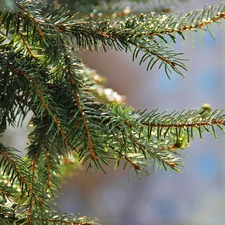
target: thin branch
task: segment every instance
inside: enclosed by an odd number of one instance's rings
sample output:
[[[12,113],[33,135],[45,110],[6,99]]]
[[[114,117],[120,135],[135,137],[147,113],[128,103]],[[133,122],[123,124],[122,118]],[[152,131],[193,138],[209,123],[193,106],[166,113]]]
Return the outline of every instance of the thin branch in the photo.
[[[35,54],[34,56],[30,49],[27,43],[26,42],[26,41],[21,32],[19,32],[19,35],[23,42],[26,48],[30,55],[34,58],[36,58]]]
[[[86,118],[85,113],[82,108],[80,96],[78,95],[74,79],[73,78],[73,73],[70,66],[69,59],[66,55],[66,52],[64,56],[64,57],[67,67],[67,71],[68,77],[70,81],[71,87],[73,91],[74,96],[77,102],[77,103],[81,116],[82,117],[86,132],[87,132],[87,138],[89,145],[91,156],[92,160],[98,160],[98,157],[97,157],[93,148],[93,144],[91,136],[91,133],[89,127],[88,122]],[[66,51],[66,49],[64,45],[63,46],[63,50]]]
[[[6,66],[10,69],[12,73],[17,73],[17,74],[25,76],[27,79],[31,81],[31,86],[32,86],[36,87],[34,89],[35,91],[38,95],[42,103],[42,108],[46,108],[50,114],[53,118],[53,119],[61,133],[66,142],[69,147],[70,145],[70,144],[65,132],[62,128],[59,121],[54,114],[51,109],[49,105],[45,102],[44,97],[42,93],[42,91],[39,86],[36,82],[30,75],[25,72],[22,71],[17,68],[14,67],[8,63],[6,63]]]
[[[19,3],[15,2],[18,7],[26,14],[31,21],[33,21],[34,24],[37,28],[42,38],[45,38],[45,36],[40,26],[40,25],[37,20],[33,17],[31,15],[26,9],[22,7]],[[22,17],[24,16],[19,13],[17,13],[19,17],[24,18]]]
[[[225,119],[221,119],[223,120],[214,120],[203,122],[187,123],[177,123],[171,124],[155,123],[148,123],[146,122],[142,123],[142,125],[147,126],[155,127],[160,128],[158,127],[167,128],[177,128],[194,127],[200,127],[216,125],[224,125],[225,121]]]
[[[47,178],[48,176],[47,183],[48,187],[50,188],[50,181],[51,177],[50,170],[50,164],[49,153],[47,149],[47,147],[45,152],[46,158],[46,165],[47,169],[46,167],[47,171]]]
[[[38,196],[34,194],[34,190],[33,189],[31,185],[30,187],[28,180],[23,176],[22,175],[18,169],[15,163],[5,151],[2,147],[0,150],[2,155],[5,157],[3,158],[6,158],[10,165],[13,167],[14,171],[16,171],[17,174],[19,178],[25,186],[26,186],[30,193],[32,193],[36,200],[41,206],[44,203],[41,200],[40,201]]]
[[[124,159],[128,162],[133,166],[135,170],[141,170],[140,166],[134,163],[134,161],[133,163],[131,159],[124,154],[120,152],[117,150],[115,150],[111,145],[110,148],[113,149],[113,151],[120,155],[120,157]]]

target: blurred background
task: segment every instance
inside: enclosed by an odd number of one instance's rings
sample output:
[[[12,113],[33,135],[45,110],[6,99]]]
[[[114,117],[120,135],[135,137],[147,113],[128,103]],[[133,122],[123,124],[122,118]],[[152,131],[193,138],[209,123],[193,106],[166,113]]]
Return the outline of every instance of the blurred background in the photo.
[[[93,172],[85,173],[85,168],[74,172],[74,176],[64,180],[62,194],[58,200],[62,211],[76,213],[98,217],[101,224],[108,225],[204,225],[223,225],[225,221],[225,148],[225,136],[218,130],[218,141],[211,135],[205,134],[202,140],[197,139],[192,141],[191,147],[182,153],[188,157],[184,159],[185,165],[181,174],[173,171],[169,173],[158,171],[153,173],[151,177],[144,177],[141,181],[135,174],[131,174],[131,179],[129,183],[127,171],[121,169],[114,171],[113,165],[106,169],[108,175],[101,173]],[[180,52],[185,52],[184,56],[190,60],[187,64],[188,68],[185,79],[174,73],[169,80],[166,76],[163,69],[158,71],[157,66],[151,71],[146,72],[146,66],[139,67],[139,60],[132,62],[132,56],[128,53],[112,51],[106,53],[102,50],[98,53],[83,52],[80,56],[86,65],[96,70],[107,79],[107,86],[126,96],[126,103],[138,109],[145,109],[152,110],[158,107],[160,112],[166,110],[170,112],[174,109],[183,110],[181,109],[200,108],[204,103],[208,103],[214,108],[225,108],[224,96],[225,98],[225,78],[224,74],[225,68],[225,32],[224,34],[216,24],[215,29],[216,42],[207,32],[203,37],[204,47],[200,43],[200,35],[196,33],[194,48],[188,39],[184,44],[178,42],[175,48]],[[25,148],[26,138],[26,129],[9,129],[5,138],[5,145],[14,146],[21,150]],[[188,11],[205,7],[206,3],[211,4],[215,2],[217,6],[222,1],[202,0],[181,3],[174,11]]]

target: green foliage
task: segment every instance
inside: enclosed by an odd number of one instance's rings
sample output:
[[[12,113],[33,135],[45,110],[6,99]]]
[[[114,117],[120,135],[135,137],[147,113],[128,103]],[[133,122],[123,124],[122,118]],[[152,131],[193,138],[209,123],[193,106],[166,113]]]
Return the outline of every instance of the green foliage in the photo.
[[[86,166],[87,170],[94,169],[104,171],[110,160],[114,161],[116,169],[122,163],[129,171],[134,170],[139,177],[150,174],[152,168],[166,170],[170,168],[178,172],[183,165],[182,158],[179,151],[189,147],[191,140],[197,135],[202,138],[204,132],[209,132],[217,138],[215,127],[219,127],[224,132],[225,115],[223,111],[205,105],[199,110],[192,110],[175,111],[171,113],[159,112],[155,109],[150,112],[135,110],[122,104],[123,97],[111,90],[106,89],[101,85],[104,79],[93,70],[85,67],[77,55],[80,49],[87,49],[91,51],[98,51],[100,46],[106,51],[114,49],[118,51],[132,51],[133,61],[141,55],[140,64],[147,62],[147,70],[152,69],[158,62],[159,68],[163,67],[168,77],[173,72],[183,75],[183,70],[187,70],[184,59],[180,57],[181,53],[175,51],[169,42],[176,43],[178,37],[185,40],[188,33],[193,42],[193,32],[207,30],[214,37],[212,24],[220,24],[225,17],[225,10],[223,2],[217,7],[208,5],[202,10],[197,10],[184,15],[179,13],[170,15],[153,13],[139,14],[139,10],[133,11],[129,9],[111,12],[106,6],[98,15],[99,4],[103,1],[74,1],[77,5],[91,8],[84,14],[77,14],[70,16],[63,7],[57,9],[52,6],[40,4],[35,1],[21,0],[0,1],[0,134],[3,135],[8,126],[20,126],[29,112],[33,113],[29,124],[30,130],[25,157],[20,157],[17,150],[0,144],[0,224],[75,224],[79,225],[98,224],[96,218],[90,218],[77,215],[69,215],[54,211],[51,207],[65,171],[80,167],[78,161]],[[115,5],[122,5],[122,1],[108,1],[104,4]],[[176,1],[159,1],[157,8],[163,10],[162,4]],[[143,3],[155,3],[147,0]],[[138,3],[142,1],[130,1]]]

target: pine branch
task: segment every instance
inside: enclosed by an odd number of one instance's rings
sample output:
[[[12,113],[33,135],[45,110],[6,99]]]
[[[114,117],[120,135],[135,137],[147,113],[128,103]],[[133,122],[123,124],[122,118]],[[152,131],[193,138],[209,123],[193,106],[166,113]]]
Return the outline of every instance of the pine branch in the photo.
[[[177,57],[181,53],[177,53],[167,47],[167,38],[162,36],[165,35],[174,42],[176,42],[176,34],[180,34],[183,39],[184,37],[183,31],[187,30],[192,32],[196,29],[202,29],[212,23],[218,22],[224,18],[224,8],[223,3],[218,7],[207,7],[202,11],[197,10],[182,17],[182,13],[178,17],[173,15],[167,16],[155,16],[153,15],[147,18],[144,14],[138,19],[135,17],[129,18],[124,22],[111,20],[95,21],[86,21],[82,22],[78,21],[74,21],[73,17],[69,18],[68,16],[54,21],[53,15],[51,19],[55,22],[50,24],[45,20],[34,21],[34,16],[26,13],[27,9],[23,9],[21,13],[18,14],[20,18],[27,19],[32,26],[38,26],[38,33],[42,38],[50,35],[46,32],[50,29],[46,26],[51,26],[55,33],[55,36],[59,42],[61,47],[59,50],[63,52],[63,44],[59,33],[63,33],[67,35],[72,34],[76,40],[77,45],[80,47],[87,48],[90,50],[95,49],[97,52],[100,44],[101,44],[105,50],[113,48],[126,51],[131,50],[132,45],[136,47],[133,53],[133,59],[139,55],[140,50],[145,53],[140,62],[140,64],[148,58],[148,62],[147,70],[152,68],[157,61],[161,61],[159,68],[164,65],[166,73],[169,76],[171,69],[182,75],[183,74],[178,67],[187,70],[182,58]],[[40,27],[46,28],[44,34]],[[42,16],[46,15],[45,9],[43,11]],[[36,17],[40,16],[39,12]],[[49,41],[49,45],[53,45]],[[8,33],[7,28],[5,33]]]
[[[215,126],[219,127],[224,133],[224,128],[221,127],[224,126],[225,118],[225,114],[223,114],[223,109],[222,111],[216,110],[210,110],[202,116],[199,112],[200,111],[190,110],[186,112],[184,110],[180,112],[179,111],[175,111],[170,114],[166,114],[164,113],[160,114],[154,112],[154,114],[151,113],[143,116],[140,122],[145,126],[156,127],[157,129],[162,131],[161,127],[162,128],[167,130],[165,131],[168,132],[171,128],[175,128],[176,132],[177,135],[183,132],[185,130],[188,136],[188,140],[194,137],[194,131],[198,133],[201,139],[203,131],[210,132],[214,134],[215,138],[217,138],[215,130]],[[161,135],[161,131],[157,134]],[[166,134],[165,132],[164,137]]]
[[[18,204],[22,206],[22,204],[32,204],[33,200],[35,205],[40,206],[45,205],[47,200],[46,196],[43,196],[41,185],[42,184],[36,183],[33,187],[31,180],[32,180],[31,175],[27,167],[27,165],[18,155],[13,152],[16,150],[12,149],[6,148],[2,145],[1,146],[1,152],[2,158],[0,162],[0,165],[2,169],[2,175],[6,175],[8,182],[12,188],[14,184],[18,185],[21,190],[21,193],[19,197],[18,195]]]
[[[105,114],[105,116],[101,123],[105,124],[107,135],[108,133],[107,140],[111,149],[115,152],[119,154],[119,160],[123,158],[130,164],[131,164],[136,171],[140,170],[138,164],[136,164],[134,160],[142,161],[146,167],[152,159],[163,166],[165,170],[167,165],[173,169],[179,170],[179,167],[183,166],[183,162],[177,157],[177,150],[189,147],[190,139],[194,137],[194,133],[197,133],[201,138],[204,131],[213,133],[212,134],[217,138],[215,126],[219,127],[224,133],[224,127],[225,116],[222,111],[209,109],[205,111],[200,110],[176,111],[168,114],[164,113],[159,113],[155,110],[149,113],[141,112],[136,112],[131,108],[126,108],[113,104],[110,109],[109,114]],[[133,159],[129,159],[128,155],[132,155]],[[115,147],[111,147],[114,142]],[[115,145],[116,141],[119,145]]]
[[[166,114],[166,112],[158,113],[156,109],[148,113],[142,112],[136,112],[131,108],[124,109],[123,106],[117,106],[115,103],[111,108],[110,112],[111,116],[107,118],[107,122],[108,128],[111,132],[111,129],[121,129],[120,127],[124,128],[137,129],[148,129],[148,141],[151,137],[152,129],[156,128],[157,138],[165,137],[167,134],[167,132],[174,129],[176,132],[176,137],[179,138],[180,134],[184,131],[188,134],[188,141],[190,136],[193,138],[194,130],[202,137],[202,131],[212,132],[216,138],[215,126],[219,127],[224,132],[223,128],[225,119],[225,114],[223,114],[224,110],[221,111],[217,109],[215,110],[209,109],[202,115],[202,110],[176,111],[176,110],[171,113]]]
[[[146,17],[146,15],[142,15],[138,20],[137,17],[129,18],[124,22],[111,20],[75,22],[74,24],[69,24],[70,28],[59,25],[59,29],[65,32],[70,32],[75,36],[77,45],[86,49],[98,51],[99,44],[101,44],[105,50],[113,48],[117,50],[123,50],[127,51],[131,49],[131,46],[136,46],[135,50],[133,53],[133,59],[137,57],[140,51],[143,51],[145,54],[140,63],[150,58],[147,70],[152,68],[159,59],[162,62],[159,67],[163,65],[165,66],[166,74],[171,73],[169,66],[175,71],[182,75],[182,73],[177,67],[187,70],[182,58],[177,57],[181,53],[174,53],[173,50],[169,50],[167,44],[167,38],[171,39],[174,42],[176,42],[176,34],[178,34],[184,39],[185,37],[183,32],[186,31],[193,32],[197,29],[203,30],[206,26],[212,35],[211,28],[208,26],[213,23],[219,23],[224,17],[224,3],[217,7],[213,5],[210,7],[206,7],[201,11],[197,10],[182,17],[182,13],[177,16],[172,15],[168,16],[154,16]]]
[[[169,49],[167,45],[167,41],[160,36],[159,40],[151,35],[147,35],[143,30],[145,30],[149,27],[138,26],[135,21],[137,20],[134,18],[133,22],[127,20],[125,23],[121,22],[109,21],[110,20],[95,22],[81,22],[72,24],[70,29],[64,27],[59,24],[59,29],[65,32],[72,33],[76,40],[77,45],[85,49],[93,50],[97,51],[101,44],[105,51],[110,49],[114,49],[118,51],[131,51],[133,55],[133,60],[138,57],[140,52],[145,53],[140,62],[140,65],[147,60],[149,61],[148,63],[147,70],[152,69],[157,61],[161,61],[159,68],[163,65],[165,66],[165,70],[168,76],[171,72],[170,68],[176,72],[182,75],[182,73],[179,68],[186,70],[185,64],[183,63],[184,59],[180,58],[181,53],[177,53],[173,50]],[[136,50],[132,51],[132,46],[134,46]]]
[[[98,42],[96,42],[96,34],[99,35],[98,39],[103,42],[103,47],[113,47],[119,50],[123,49],[127,50],[131,47],[128,45],[132,44],[136,47],[134,51],[134,58],[138,56],[140,49],[146,52],[142,58],[140,64],[150,57],[148,68],[152,68],[158,60],[162,60],[160,67],[164,64],[167,75],[170,70],[169,66],[176,71],[181,72],[175,67],[178,65],[186,69],[185,64],[179,64],[179,59],[175,59],[176,53],[175,54],[170,51],[166,52],[164,44],[167,41],[161,36],[159,36],[161,42],[157,42],[157,39],[154,39],[154,35],[161,35],[163,31],[157,32],[165,18],[159,17],[151,17],[151,22],[159,24],[159,28],[153,27],[152,32],[141,32],[145,26],[147,21],[145,16],[141,16],[139,21],[135,18],[127,20],[125,23],[121,22],[116,22],[111,27],[110,21],[96,22],[92,23],[88,22],[81,23],[71,22],[71,18],[66,17],[59,21],[55,20],[54,24],[50,23],[52,27],[54,27],[55,36],[60,47],[60,51],[64,51],[64,56],[59,58],[64,61],[64,65],[53,67],[52,71],[58,71],[58,68],[63,67],[63,77],[66,73],[74,96],[72,98],[76,101],[84,126],[81,128],[80,124],[77,129],[85,130],[86,135],[82,136],[85,137],[84,141],[85,142],[86,137],[89,143],[90,155],[92,159],[96,159],[96,152],[93,148],[93,141],[91,137],[91,132],[87,122],[91,117],[91,115],[85,115],[86,113],[85,105],[81,106],[81,99],[77,94],[80,90],[80,85],[76,86],[76,77],[74,68],[71,59],[65,55],[70,54],[66,50],[64,41],[59,33],[67,34],[71,33],[76,37],[79,32],[79,36],[86,28],[86,45],[82,38],[78,37],[77,41],[78,45],[91,48],[91,44],[94,44],[97,51],[98,46]],[[27,82],[33,84],[31,86],[39,98],[41,105],[37,105],[33,104],[33,109],[36,115],[40,116],[44,113],[43,108],[45,108],[55,124],[68,145],[75,149],[76,149],[78,139],[73,145],[72,139],[69,143],[69,130],[65,129],[66,120],[60,119],[53,109],[59,107],[52,105],[53,100],[51,90],[47,84],[42,83],[39,87],[43,74],[39,79],[31,77],[28,72],[26,72],[14,67],[15,63],[14,62],[10,64],[5,61],[5,66],[9,73],[17,74],[26,78]],[[36,15],[34,16],[29,13],[27,9],[19,7],[22,11],[16,15],[23,19],[28,20],[28,24],[31,26],[37,26],[37,36],[44,40],[48,36],[46,30],[44,35],[41,27],[46,27],[48,22],[48,21],[41,19]],[[175,128],[179,134],[181,129],[185,124],[178,125],[170,124],[171,125],[166,124],[165,127],[161,124],[149,123],[146,122],[141,125],[154,127],[155,126],[158,130],[162,128],[168,128],[166,129]],[[23,35],[20,31],[18,34],[21,40],[20,45],[24,44],[24,47],[30,56],[35,59],[36,57],[29,48],[28,44],[25,40]],[[210,124],[206,122],[204,123],[199,123],[187,125],[187,132],[189,135],[189,127],[191,127],[190,132],[192,136],[194,126],[205,127]],[[179,22],[174,25],[174,21],[175,17],[170,16],[169,22],[163,28],[170,26],[180,27]],[[212,9],[205,9],[201,15],[201,19],[204,18],[204,15],[209,13],[214,14],[215,10],[211,8]],[[26,28],[25,29],[27,33],[26,37],[28,41],[34,33],[30,33],[30,29]],[[79,148],[80,158],[84,157],[86,150]],[[6,29],[6,36],[9,32],[8,26],[9,27],[10,23],[7,19],[7,13],[5,19],[7,24]],[[216,17],[212,20],[215,22],[224,17],[222,16]],[[130,30],[134,29],[135,26],[135,32],[131,38]],[[17,29],[22,26],[23,26],[21,21],[20,24],[16,23]],[[120,33],[120,27],[125,29],[125,33]],[[90,34],[89,28],[91,28],[94,34]],[[201,137],[202,128],[198,128]],[[89,159],[89,155],[83,160],[85,161]],[[18,59],[15,54],[12,58]],[[66,26],[62,24],[68,21]],[[74,123],[78,124],[77,118]],[[192,21],[191,17],[186,19]],[[44,46],[46,47],[47,42],[45,41]],[[220,122],[214,121],[216,125]],[[38,16],[42,15],[38,11]],[[164,29],[164,33],[169,31]],[[138,40],[141,40],[140,44],[138,44]],[[50,59],[53,64],[54,59]],[[34,64],[34,68],[39,66]],[[195,15],[199,14],[196,10]],[[184,24],[183,20],[180,24]],[[46,41],[50,43],[50,39]],[[151,47],[151,51],[147,49]],[[130,124],[129,128],[133,128]],[[175,60],[171,61],[172,57]],[[100,167],[99,163],[96,165]],[[107,43],[104,39],[108,40]],[[65,42],[68,43],[69,39]],[[29,27],[26,22],[26,26]],[[142,39],[144,35],[146,37]],[[153,57],[149,56],[153,54]],[[86,144],[83,144],[85,148]],[[103,162],[107,164],[107,161]],[[38,19],[33,19],[37,17]],[[200,19],[198,19],[198,24]],[[217,15],[219,10],[218,8]],[[213,125],[212,128],[214,130]],[[47,162],[48,158],[46,158]]]
[[[14,188],[5,183],[3,183],[5,177],[1,174],[0,177],[1,182],[0,185],[0,202],[4,202],[4,203],[12,201],[15,196],[18,195],[18,191]],[[5,180],[8,184],[8,179]]]
[[[111,98],[102,86],[102,79],[93,71],[88,70],[76,55],[77,51],[82,48],[97,52],[101,46],[106,51],[114,49],[118,51],[131,51],[133,55],[133,60],[141,56],[140,64],[147,63],[147,70],[151,69],[159,62],[159,68],[164,67],[167,77],[173,71],[183,75],[183,70],[187,70],[184,60],[168,43],[176,43],[178,36],[184,40],[187,32],[191,34],[198,30],[202,32],[206,29],[214,37],[213,30],[211,24],[220,24],[225,17],[225,8],[223,2],[218,6],[206,6],[202,11],[196,10],[185,15],[178,13],[174,15],[151,14],[129,17],[129,9],[122,10],[122,14],[109,19],[103,16],[80,19],[79,15],[69,16],[64,8],[55,9],[37,2],[28,0],[8,1],[0,1],[0,20],[0,135],[3,135],[7,127],[23,124],[27,113],[31,111],[33,115],[29,123],[30,131],[28,138],[27,156],[23,158],[19,157],[15,149],[6,147],[1,144],[0,149],[1,156],[0,163],[1,172],[0,179],[5,181],[9,187],[2,183],[0,185],[0,223],[9,224],[75,224],[79,225],[98,224],[95,218],[82,217],[54,212],[49,205],[59,189],[59,179],[61,179],[62,164],[70,163],[69,155],[72,155],[83,164],[87,163],[87,170],[96,168],[106,173],[104,166],[109,166],[110,159],[115,162],[115,168],[119,167],[122,161],[125,168],[129,167],[129,171],[134,170],[140,178],[144,175],[151,175],[151,169],[161,168],[166,171],[170,168],[179,172],[183,165],[182,156],[179,151],[188,147],[196,132],[201,139],[204,132],[212,133],[217,138],[216,127],[220,128],[224,134],[225,115],[223,111],[212,109],[208,106],[204,106],[199,110],[188,110],[159,113],[156,109],[150,112],[142,111],[136,111],[131,107],[127,107],[123,104],[113,103],[118,98]],[[161,0],[158,5],[164,5],[175,1]],[[97,5],[100,1],[88,2],[88,6]],[[155,1],[147,0],[143,3],[154,5]],[[98,98],[105,92],[103,99]],[[110,0],[107,4],[116,3]],[[104,12],[109,12],[107,6]],[[122,103],[122,97],[117,95]]]

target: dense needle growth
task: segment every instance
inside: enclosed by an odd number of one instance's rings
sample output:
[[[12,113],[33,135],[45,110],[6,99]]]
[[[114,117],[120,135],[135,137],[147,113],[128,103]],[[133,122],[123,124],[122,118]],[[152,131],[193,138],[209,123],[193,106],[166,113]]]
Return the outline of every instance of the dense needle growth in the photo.
[[[214,23],[221,26],[225,17],[225,4],[206,6],[201,10],[197,10],[187,14],[179,13],[171,13],[171,6],[182,1],[163,0],[159,1],[143,0],[130,1],[98,0],[93,1],[83,0],[77,0],[74,4],[70,3],[72,12],[68,12],[61,5],[64,1],[54,1],[52,5],[26,0],[0,0],[0,133],[2,137],[8,126],[20,126],[29,112],[32,112],[32,118],[29,123],[28,143],[25,157],[19,157],[19,150],[0,144],[0,224],[74,224],[78,225],[99,224],[96,218],[57,212],[51,208],[57,191],[60,187],[60,181],[67,164],[73,164],[74,159],[85,165],[88,170],[105,170],[111,159],[115,162],[115,167],[122,166],[129,171],[134,170],[138,176],[149,175],[152,168],[170,169],[179,171],[183,164],[179,150],[189,147],[191,140],[197,136],[202,137],[204,132],[209,132],[217,138],[216,131],[217,126],[224,132],[225,115],[223,111],[205,105],[199,110],[192,110],[174,111],[170,113],[155,109],[149,112],[141,110],[138,111],[121,103],[121,96],[113,98],[105,93],[101,85],[103,78],[83,64],[77,53],[83,49],[97,52],[101,46],[106,51],[113,50],[131,52],[134,60],[140,60],[140,64],[147,65],[146,69],[151,70],[155,65],[164,71],[169,79],[173,72],[183,76],[186,70],[185,59],[182,53],[176,51],[170,43],[176,43],[178,38],[184,41],[188,34],[194,42],[194,32],[198,31],[202,41],[202,33],[208,31],[214,38],[213,27]],[[99,92],[100,85],[103,92]]]

